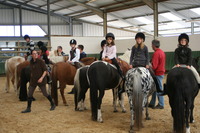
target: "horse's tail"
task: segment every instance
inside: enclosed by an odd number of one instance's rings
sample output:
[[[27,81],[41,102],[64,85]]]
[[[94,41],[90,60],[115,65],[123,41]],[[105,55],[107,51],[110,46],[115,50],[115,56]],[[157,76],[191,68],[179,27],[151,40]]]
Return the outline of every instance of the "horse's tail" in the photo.
[[[142,86],[140,82],[138,82],[138,79],[140,79],[139,75],[136,75],[136,77],[134,77],[133,88],[133,99],[134,109],[135,115],[134,113],[135,119],[135,125],[137,129],[138,127],[138,131],[141,127],[142,129],[142,119],[143,105],[143,101],[144,97],[142,91]]]
[[[184,108],[185,108],[183,96],[183,89],[184,91],[183,81],[178,83],[176,83],[174,88],[171,89],[173,89],[175,93],[174,96],[175,96],[174,99],[173,103],[172,107],[173,105],[172,110],[173,108],[172,114],[174,118],[174,127],[176,132],[181,133],[186,132],[184,131],[185,123],[185,112]],[[180,80],[183,77],[179,77]]]
[[[74,97],[75,106],[75,110],[77,110],[78,101],[80,94],[80,90],[81,92],[80,87],[80,81],[79,77],[80,73],[80,69],[77,69],[76,74],[74,78],[74,88],[75,92]]]
[[[53,98],[56,105],[57,107],[58,103],[58,95],[57,88],[58,90],[57,83],[57,76],[56,65],[53,65],[52,70],[52,76],[51,74],[52,78],[52,82],[51,86],[52,84],[51,89],[52,89],[51,92],[52,98]]]
[[[98,89],[97,87],[98,83],[96,75],[96,71],[93,70],[89,71],[88,69],[88,75],[90,83],[90,98],[91,106],[92,116],[92,120],[96,121],[97,119],[97,114],[98,98]]]
[[[8,61],[7,59],[5,62],[5,68],[6,80],[5,91],[8,92],[10,87],[10,76],[9,78],[10,75],[9,74]]]

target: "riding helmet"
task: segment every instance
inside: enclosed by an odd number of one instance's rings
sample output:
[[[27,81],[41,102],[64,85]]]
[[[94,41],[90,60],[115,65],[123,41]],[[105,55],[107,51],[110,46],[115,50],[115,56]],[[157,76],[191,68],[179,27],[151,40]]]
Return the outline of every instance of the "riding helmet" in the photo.
[[[70,45],[73,44],[75,44],[76,46],[77,43],[75,39],[71,39],[73,40],[70,40]]]
[[[107,33],[106,36],[106,41],[108,37],[112,37],[113,40],[115,40],[115,37],[113,33]]]
[[[180,42],[182,38],[183,40],[183,38],[186,39],[189,43],[189,36],[185,33],[183,33],[179,35],[178,41]]]
[[[25,41],[28,37],[30,39],[29,35],[25,35],[24,38]]]
[[[139,32],[135,35],[135,39],[140,38],[144,39],[142,40],[145,41],[145,37],[144,33],[140,32]]]
[[[104,47],[105,43],[106,45],[106,40],[102,40],[101,43],[101,47]]]
[[[43,46],[44,46],[44,42],[40,41],[37,43],[37,45],[39,48]]]

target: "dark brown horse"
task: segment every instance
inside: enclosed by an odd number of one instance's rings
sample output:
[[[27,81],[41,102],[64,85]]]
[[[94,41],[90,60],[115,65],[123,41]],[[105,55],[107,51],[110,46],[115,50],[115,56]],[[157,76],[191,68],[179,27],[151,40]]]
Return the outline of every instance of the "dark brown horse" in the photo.
[[[55,64],[54,63],[52,70],[52,89],[51,93],[56,105],[58,105],[58,98],[57,89],[60,89],[60,91],[63,101],[64,105],[68,105],[67,104],[64,94],[64,89],[66,86],[67,85],[74,85],[74,77],[76,73],[76,68],[72,65],[67,62],[59,62]],[[86,57],[82,59],[79,61],[85,65],[89,65],[95,61],[98,60],[94,57]],[[59,81],[59,87],[57,87],[57,81]]]

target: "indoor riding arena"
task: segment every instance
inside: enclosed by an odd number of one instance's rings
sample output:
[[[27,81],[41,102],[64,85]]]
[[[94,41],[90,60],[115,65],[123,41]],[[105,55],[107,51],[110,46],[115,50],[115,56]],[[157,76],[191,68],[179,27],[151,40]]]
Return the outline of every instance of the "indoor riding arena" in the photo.
[[[112,133],[200,133],[200,97],[198,93],[200,88],[200,11],[200,1],[196,0],[0,0],[0,46],[0,133]]]

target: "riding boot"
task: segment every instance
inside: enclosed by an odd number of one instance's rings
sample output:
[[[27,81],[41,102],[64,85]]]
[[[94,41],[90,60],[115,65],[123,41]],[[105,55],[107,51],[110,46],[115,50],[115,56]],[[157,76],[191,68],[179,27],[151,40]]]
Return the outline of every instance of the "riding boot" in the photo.
[[[48,73],[47,75],[47,83],[50,84],[52,82],[51,77]]]
[[[81,67],[79,62],[74,62],[74,64],[76,68],[77,69]]]
[[[20,113],[27,113],[31,112],[31,107],[32,101],[32,97],[29,97],[27,101],[29,102],[27,102],[27,106],[26,110],[25,110]]]
[[[70,92],[67,93],[69,94],[74,94],[75,90],[73,87]]]
[[[56,107],[56,106],[53,101],[51,96],[49,96],[51,95],[47,96],[47,98],[50,102],[51,106],[50,111],[54,110]]]

